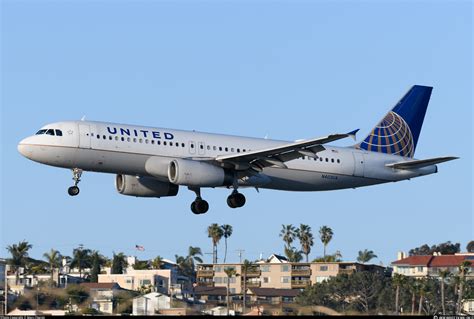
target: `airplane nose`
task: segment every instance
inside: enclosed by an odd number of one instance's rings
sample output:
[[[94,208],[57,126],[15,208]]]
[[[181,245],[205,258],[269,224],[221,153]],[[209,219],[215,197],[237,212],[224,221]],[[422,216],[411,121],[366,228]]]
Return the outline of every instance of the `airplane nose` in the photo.
[[[32,155],[32,146],[27,142],[28,138],[21,140],[17,147],[19,153],[25,157],[31,159]]]

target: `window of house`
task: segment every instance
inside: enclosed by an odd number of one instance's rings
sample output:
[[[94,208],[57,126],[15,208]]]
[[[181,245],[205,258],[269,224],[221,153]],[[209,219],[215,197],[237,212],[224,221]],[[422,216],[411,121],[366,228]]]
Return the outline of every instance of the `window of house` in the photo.
[[[418,266],[417,269],[418,272],[423,272],[423,267],[422,266]]]
[[[263,283],[269,283],[270,282],[270,278],[268,277],[263,277]]]
[[[281,283],[289,283],[290,281],[290,277],[288,276],[281,276]]]
[[[215,272],[222,272],[222,266],[215,266],[214,268]]]
[[[222,284],[223,283],[223,279],[225,278],[221,277],[214,277],[214,282],[218,284]]]
[[[141,280],[140,279],[140,284],[141,286],[146,285],[151,285],[151,280],[145,279]]]
[[[261,265],[260,268],[261,272],[269,272],[270,270],[270,266],[268,265]]]
[[[288,272],[289,270],[289,265],[281,265],[281,272]]]
[[[320,266],[320,271],[327,271],[328,270],[328,266]]]

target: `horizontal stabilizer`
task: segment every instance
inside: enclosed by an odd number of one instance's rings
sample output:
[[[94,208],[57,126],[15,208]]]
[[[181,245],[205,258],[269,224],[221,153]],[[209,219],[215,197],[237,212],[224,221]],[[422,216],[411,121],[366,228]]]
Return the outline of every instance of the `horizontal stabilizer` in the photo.
[[[414,160],[395,163],[387,164],[384,166],[398,169],[415,169],[424,167],[437,164],[448,161],[458,159],[458,157],[439,157],[435,158],[420,160]]]

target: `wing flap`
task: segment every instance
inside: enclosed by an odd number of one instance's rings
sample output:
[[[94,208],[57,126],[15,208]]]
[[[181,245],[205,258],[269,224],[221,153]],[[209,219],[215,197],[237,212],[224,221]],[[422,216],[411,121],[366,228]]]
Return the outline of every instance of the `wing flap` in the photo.
[[[384,166],[397,169],[415,169],[424,167],[441,163],[453,160],[458,159],[458,157],[436,157],[438,158],[433,158],[421,160],[414,160],[387,164]]]

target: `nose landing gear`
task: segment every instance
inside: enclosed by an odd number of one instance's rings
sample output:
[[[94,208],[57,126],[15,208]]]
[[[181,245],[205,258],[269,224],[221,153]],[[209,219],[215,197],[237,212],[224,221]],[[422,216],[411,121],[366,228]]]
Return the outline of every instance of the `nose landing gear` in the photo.
[[[81,176],[82,174],[82,170],[78,168],[74,168],[72,171],[73,174],[74,186],[69,187],[68,190],[68,194],[71,196],[75,196],[79,194],[80,190],[77,185],[80,181]]]

